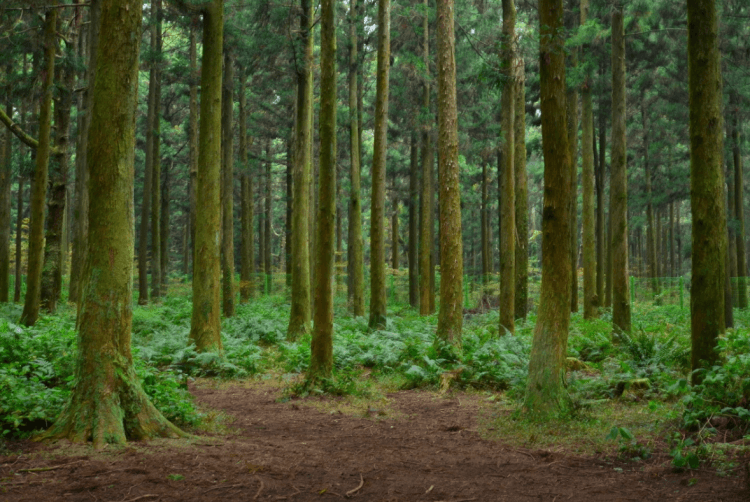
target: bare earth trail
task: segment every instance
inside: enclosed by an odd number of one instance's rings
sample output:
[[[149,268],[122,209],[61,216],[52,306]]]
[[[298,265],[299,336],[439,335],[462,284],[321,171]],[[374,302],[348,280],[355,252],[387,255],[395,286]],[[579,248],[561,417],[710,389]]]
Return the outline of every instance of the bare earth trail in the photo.
[[[201,405],[234,416],[233,432],[224,436],[203,436],[191,441],[160,441],[130,444],[125,448],[95,453],[87,447],[51,446],[23,443],[16,446],[24,450],[20,456],[0,457],[0,501],[173,501],[260,500],[321,501],[351,498],[364,501],[661,501],[749,501],[750,495],[744,476],[723,479],[707,470],[674,474],[663,456],[649,461],[614,465],[600,459],[547,451],[519,449],[481,438],[477,431],[480,397],[458,393],[445,397],[425,391],[404,391],[389,395],[391,403],[386,417],[373,410],[370,416],[353,416],[321,411],[298,402],[277,402],[279,389],[256,382],[225,385],[202,384],[191,389]]]

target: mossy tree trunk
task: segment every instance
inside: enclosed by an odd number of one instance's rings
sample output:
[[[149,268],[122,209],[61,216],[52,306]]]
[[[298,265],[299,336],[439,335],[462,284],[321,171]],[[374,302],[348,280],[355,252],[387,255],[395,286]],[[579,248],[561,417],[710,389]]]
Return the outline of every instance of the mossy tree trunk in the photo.
[[[384,214],[385,210],[385,190],[386,168],[387,133],[389,94],[390,40],[390,0],[378,0],[378,29],[375,120],[372,178],[371,227],[370,243],[371,289],[369,326],[373,328],[384,328],[386,323],[385,242]]]
[[[253,277],[254,273],[254,262],[253,258],[254,236],[252,228],[254,206],[253,201],[253,190],[250,166],[248,165],[247,110],[246,85],[246,73],[244,68],[240,65],[239,72],[239,149],[241,176],[241,219],[240,274],[240,303],[247,303],[254,293]]]
[[[691,160],[691,200],[693,227],[692,236],[692,275],[691,300],[692,370],[712,366],[720,358],[715,346],[719,336],[725,331],[724,314],[724,262],[726,243],[726,216],[724,205],[722,86],[716,9],[714,0],[687,0],[688,28],[688,67],[689,81]],[[693,373],[693,383],[699,383],[702,379],[701,373]]]
[[[542,418],[559,413],[566,405],[564,382],[570,308],[571,242],[569,238],[571,220],[569,216],[571,183],[570,152],[568,142],[566,110],[566,91],[563,16],[562,0],[539,0],[540,26],[540,65],[542,140],[544,160],[544,194],[542,228],[542,281],[538,311],[529,363],[529,375],[524,405],[526,412],[533,417]]]
[[[200,76],[198,71],[197,58],[197,18],[193,17],[190,24],[189,45],[189,62],[191,75],[189,93],[189,121],[188,126],[189,160],[189,193],[190,215],[190,239],[191,265],[193,265],[195,254],[195,238],[197,214],[197,199],[196,195],[198,164],[198,85]],[[194,266],[190,269],[194,270]]]
[[[321,0],[321,48],[320,65],[321,71],[319,133],[320,140],[319,199],[316,227],[316,261],[314,305],[314,327],[311,344],[311,356],[307,379],[325,378],[331,375],[333,363],[333,283],[335,248],[336,190],[336,89],[337,85],[336,56],[335,0]]]
[[[567,116],[568,140],[570,152],[571,183],[570,198],[571,207],[570,211],[571,225],[570,229],[571,249],[570,259],[571,263],[571,303],[570,308],[571,312],[578,312],[578,240],[577,201],[578,179],[577,173],[578,159],[578,129],[579,125],[578,112],[578,105],[579,95],[576,86],[567,86]],[[569,0],[570,6],[568,17],[570,24],[570,31],[577,30],[577,19],[573,14],[575,10],[575,0]],[[568,59],[571,69],[575,70],[578,64],[578,49],[574,48],[569,51]]]
[[[434,286],[434,265],[432,256],[433,248],[433,238],[434,193],[433,172],[434,156],[432,143],[431,120],[429,117],[422,126],[422,150],[421,161],[422,165],[421,214],[419,257],[420,278],[419,293],[419,307],[421,315],[428,315],[434,312],[435,297]],[[428,0],[424,0],[423,33],[423,59],[425,66],[425,79],[423,83],[423,91],[422,116],[430,117],[430,66],[429,43],[429,5]]]
[[[195,344],[198,351],[222,351],[220,333],[220,247],[221,214],[220,197],[221,175],[221,114],[223,23],[223,0],[214,0],[202,7],[203,19],[203,56],[201,72],[200,126],[198,154],[198,170],[196,184],[196,206],[201,209],[196,214],[196,236],[194,249],[193,302],[190,336],[190,342]]]
[[[735,200],[734,211],[737,222],[736,242],[737,258],[738,308],[743,309],[748,308],[747,283],[747,268],[745,246],[745,232],[744,203],[743,163],[741,154],[740,127],[739,110],[734,112],[734,122],[732,130],[732,136],[733,140],[732,149],[732,154],[734,166],[734,180]]]
[[[526,121],[525,98],[525,66],[523,58],[517,58],[516,65],[517,72],[516,77],[514,138],[515,144],[514,162],[515,178],[515,213],[516,231],[515,270],[515,319],[526,319],[527,314],[528,292],[528,185],[526,166],[526,148],[525,137]]]
[[[582,189],[583,193],[582,210],[582,222],[583,230],[582,245],[584,274],[583,281],[583,299],[584,303],[583,314],[585,319],[590,319],[597,316],[598,300],[596,289],[596,265],[595,206],[594,193],[595,189],[594,156],[593,104],[591,88],[593,84],[592,74],[588,72],[581,88],[582,120]],[[584,26],[588,18],[589,6],[589,0],[581,0],[580,7],[580,24]]]
[[[500,240],[500,273],[499,334],[514,333],[515,303],[515,248],[516,240],[515,171],[514,167],[515,147],[514,133],[515,125],[515,100],[514,96],[516,72],[514,68],[515,48],[515,32],[516,10],[513,0],[502,0],[502,9],[503,13],[501,49],[501,70],[503,77],[501,105],[501,145],[502,155],[501,204],[500,208],[503,234]]]
[[[613,8],[612,15],[612,138],[611,161],[610,216],[612,267],[612,313],[613,329],[629,333],[631,329],[631,310],[629,289],[628,264],[627,197],[626,119],[625,44],[622,4],[618,0]]]
[[[437,50],[438,84],[437,100],[438,110],[438,149],[440,217],[440,262],[441,272],[440,295],[440,306],[438,315],[437,338],[454,346],[461,348],[461,341],[463,314],[463,261],[460,189],[458,154],[458,125],[456,95],[456,77],[454,11],[454,0],[437,0]],[[510,179],[514,175],[511,168]],[[503,4],[513,0],[504,0]],[[512,130],[512,114],[510,120]]]
[[[91,441],[98,449],[109,443],[124,443],[127,438],[139,440],[154,437],[176,437],[184,435],[156,410],[142,389],[134,368],[130,345],[132,318],[133,215],[132,198],[134,179],[134,118],[137,102],[137,76],[142,2],[133,0],[103,2],[101,20],[102,32],[108,35],[100,41],[88,154],[91,168],[90,190],[98,196],[91,198],[89,246],[85,268],[86,280],[82,297],[78,339],[78,357],[76,363],[76,384],[70,399],[56,423],[40,438],[45,439],[68,439],[75,442]]]
[[[419,194],[419,173],[418,140],[416,131],[412,131],[410,142],[410,166],[409,189],[409,240],[408,249],[409,271],[409,303],[414,308],[418,308],[419,304],[419,286],[418,245],[419,236],[418,233],[418,226],[419,210],[418,206]]]
[[[313,7],[311,0],[301,0],[299,41],[301,60],[297,62],[297,84],[293,181],[293,189],[294,197],[292,211],[292,269],[291,308],[287,336],[288,340],[294,340],[311,331],[311,297],[309,231],[308,221],[310,208],[309,187],[311,180],[311,135],[312,111],[310,99],[312,91],[313,39],[312,31]]]
[[[11,213],[11,205],[12,201],[11,192],[12,166],[12,132],[7,127],[4,141],[0,147],[0,303],[8,302],[9,297],[10,257]],[[5,88],[7,113],[9,117],[13,116],[11,101],[11,86],[9,83]],[[7,74],[10,75],[12,66],[7,65]],[[19,191],[23,188],[19,182]],[[20,258],[17,254],[16,261]]]
[[[233,136],[234,70],[233,55],[225,44],[224,51],[224,69],[222,93],[222,185],[221,192],[222,214],[222,244],[221,249],[222,287],[222,310],[225,317],[233,317],[235,313],[234,284],[234,212],[233,208],[234,190],[234,159]]]
[[[33,326],[38,318],[40,305],[40,296],[44,243],[44,219],[48,177],[48,167],[50,156],[50,142],[51,114],[55,63],[56,39],[57,9],[53,8],[47,10],[45,17],[43,40],[44,56],[44,67],[43,96],[40,103],[38,144],[36,148],[36,159],[31,192],[29,232],[29,243],[27,269],[27,286],[24,307],[20,322],[27,326]]]
[[[162,295],[161,263],[162,259],[161,234],[161,131],[161,99],[162,31],[162,0],[153,0],[152,7],[155,18],[153,29],[155,35],[153,49],[154,88],[153,117],[150,126],[153,135],[152,146],[153,151],[152,156],[151,214],[151,259],[150,263],[151,277],[151,299],[159,299]]]

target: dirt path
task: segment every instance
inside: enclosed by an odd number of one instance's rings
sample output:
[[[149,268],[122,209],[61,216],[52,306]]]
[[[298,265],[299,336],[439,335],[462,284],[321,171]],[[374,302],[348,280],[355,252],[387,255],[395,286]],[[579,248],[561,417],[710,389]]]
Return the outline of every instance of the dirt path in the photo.
[[[368,416],[351,416],[319,410],[295,402],[277,403],[278,389],[257,383],[224,386],[202,385],[192,389],[200,403],[235,417],[232,435],[203,436],[190,442],[158,441],[95,453],[83,446],[50,447],[23,442],[21,456],[0,457],[0,501],[158,501],[257,500],[326,501],[350,497],[365,501],[631,501],[749,501],[750,493],[743,478],[721,478],[707,471],[675,474],[659,460],[614,466],[601,459],[572,456],[540,450],[525,450],[482,439],[477,432],[478,397],[457,394],[447,398],[423,391],[405,391],[392,394],[389,416],[380,416],[381,410],[371,410]]]

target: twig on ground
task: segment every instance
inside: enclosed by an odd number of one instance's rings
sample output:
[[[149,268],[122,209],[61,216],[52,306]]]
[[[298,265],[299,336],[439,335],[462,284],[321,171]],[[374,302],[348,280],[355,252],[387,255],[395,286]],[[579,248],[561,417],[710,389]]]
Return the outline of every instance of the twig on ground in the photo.
[[[220,485],[212,487],[205,491],[204,494],[214,490],[220,489],[235,488],[245,486],[242,484],[237,484],[233,485]]]
[[[55,470],[67,467],[84,462],[86,460],[81,460],[79,461],[73,462],[66,464],[56,466],[36,468],[21,469],[16,472],[39,472]]]
[[[262,479],[260,479],[260,486],[258,490],[253,498],[253,500],[257,500],[261,493],[264,487],[264,484]]]
[[[349,497],[351,496],[362,488],[364,483],[363,477],[361,473],[360,474],[360,484],[355,488],[346,492],[344,496]]]

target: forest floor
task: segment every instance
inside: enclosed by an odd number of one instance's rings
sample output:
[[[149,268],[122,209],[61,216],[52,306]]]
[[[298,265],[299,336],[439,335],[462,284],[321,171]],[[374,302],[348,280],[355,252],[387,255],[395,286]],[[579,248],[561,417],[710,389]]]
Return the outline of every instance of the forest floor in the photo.
[[[503,439],[503,431],[492,427],[493,408],[479,393],[449,392],[445,394],[422,390],[396,391],[377,401],[355,403],[349,398],[317,397],[290,400],[283,397],[281,383],[271,380],[224,381],[200,380],[190,388],[200,406],[215,422],[214,432],[188,439],[133,442],[124,447],[111,447],[95,453],[89,446],[62,444],[40,444],[27,441],[7,444],[12,454],[0,457],[0,501],[158,501],[257,500],[322,501],[349,498],[367,501],[568,501],[750,501],[750,473],[739,470],[733,476],[721,477],[709,468],[675,472],[665,451],[656,451],[647,461],[621,462],[611,451],[581,456],[567,447],[527,448]]]

